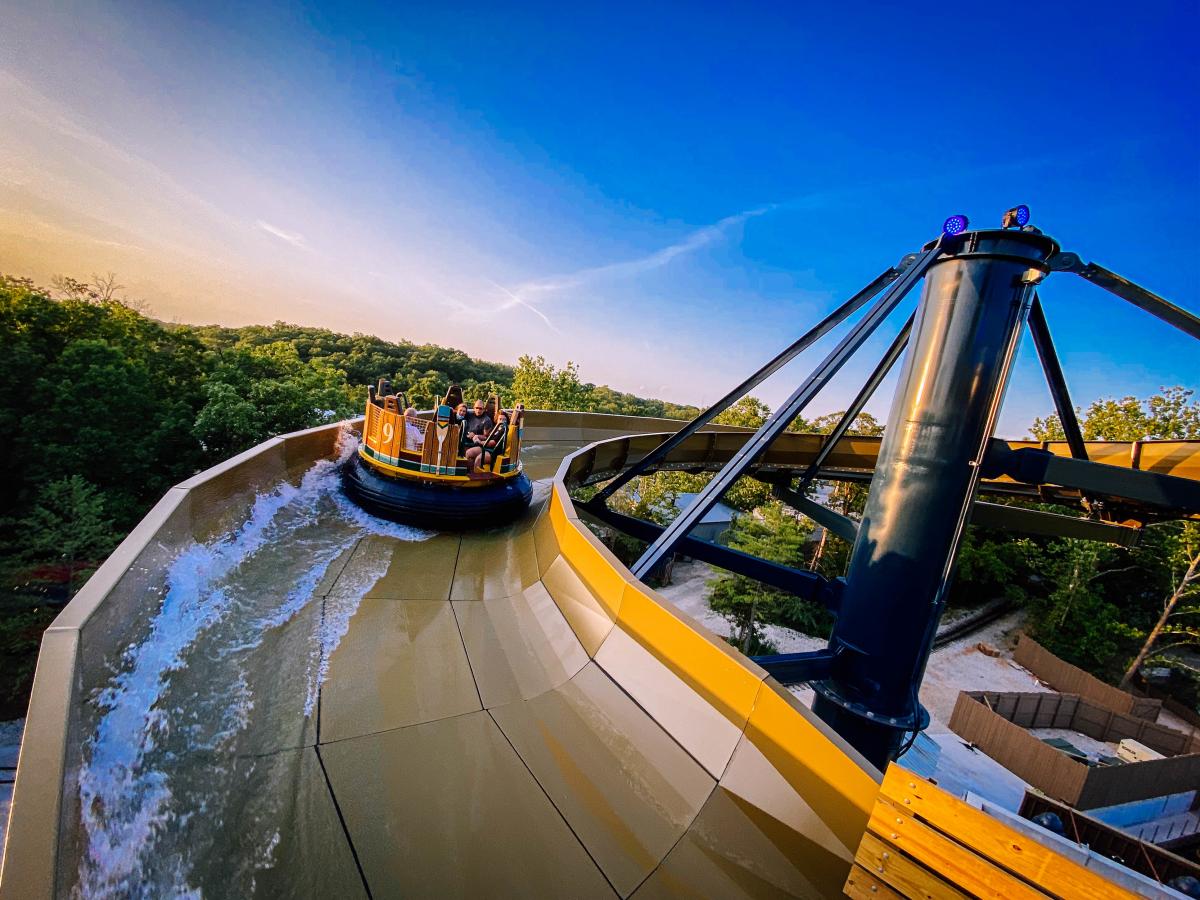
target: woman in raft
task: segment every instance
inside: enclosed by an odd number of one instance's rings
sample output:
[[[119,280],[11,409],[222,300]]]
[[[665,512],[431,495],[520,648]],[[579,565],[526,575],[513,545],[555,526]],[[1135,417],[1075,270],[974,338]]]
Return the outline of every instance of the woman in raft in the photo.
[[[498,413],[498,421],[488,434],[477,440],[476,444],[467,449],[465,455],[468,465],[468,475],[480,475],[491,466],[495,458],[504,452],[507,440],[509,421],[508,414],[501,409]]]

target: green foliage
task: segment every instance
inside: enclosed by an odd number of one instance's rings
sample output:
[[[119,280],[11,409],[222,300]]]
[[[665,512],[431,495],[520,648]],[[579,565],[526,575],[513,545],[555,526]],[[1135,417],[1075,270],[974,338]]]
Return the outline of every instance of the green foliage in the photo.
[[[0,480],[0,644],[17,657],[4,671],[16,702],[27,690],[40,632],[87,574],[172,484],[274,435],[361,413],[368,385],[385,375],[418,406],[431,407],[453,382],[462,385],[469,398],[498,392],[508,403],[525,390],[531,405],[686,418],[697,410],[581,383],[573,363],[558,371],[541,359],[523,358],[519,367],[475,360],[455,349],[286,324],[237,328],[164,324],[121,299],[122,288],[112,274],[88,281],[57,277],[53,296],[26,279],[0,277],[0,434],[0,465],[7,476]]]
[[[770,415],[771,410],[764,402],[752,396],[747,396],[742,398],[730,407],[717,415],[713,421],[719,424],[757,429],[762,426]]]
[[[821,607],[741,575],[724,574],[710,582],[709,604],[712,609],[730,622],[732,632],[730,641],[747,653],[772,652],[763,634],[763,625],[778,624],[812,635],[827,636],[832,625],[832,617]],[[797,568],[806,568],[808,547],[812,533],[811,523],[794,515],[777,501],[769,501],[750,514],[739,517],[731,529],[728,543],[735,548],[770,561]]]
[[[568,361],[560,370],[548,363],[542,356],[534,357],[521,355],[512,382],[512,390],[515,398],[531,409],[586,411],[592,410],[591,393],[579,380],[577,365]]]
[[[1147,439],[1184,439],[1200,437],[1200,401],[1191,400],[1195,391],[1179,386],[1161,388],[1161,393],[1142,400],[1131,396],[1124,397],[1119,400],[1111,398],[1094,401],[1080,418],[1081,431],[1085,440],[1132,441]],[[1031,435],[1038,440],[1066,440],[1058,414],[1051,414],[1043,418],[1035,419],[1031,427]]]

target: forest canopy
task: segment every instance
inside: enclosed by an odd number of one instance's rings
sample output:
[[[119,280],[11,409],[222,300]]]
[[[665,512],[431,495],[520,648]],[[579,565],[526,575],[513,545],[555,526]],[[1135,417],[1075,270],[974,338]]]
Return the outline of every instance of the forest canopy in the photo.
[[[477,360],[456,349],[283,323],[235,328],[162,323],[120,298],[120,287],[112,275],[88,282],[58,277],[50,290],[24,279],[0,276],[0,426],[7,438],[0,443],[0,463],[8,476],[0,481],[0,580],[5,592],[0,614],[0,651],[10,703],[16,712],[27,689],[42,630],[75,590],[170,486],[272,436],[362,414],[367,385],[386,375],[420,408],[430,408],[452,382],[460,384],[469,397],[499,391],[506,403],[519,398],[529,405],[642,415],[688,417],[698,409],[645,398],[582,382],[573,364],[557,369],[541,358],[522,357],[517,366]]]
[[[535,407],[689,419],[699,409],[638,396],[584,382],[573,362],[557,368],[541,357],[521,356],[516,366],[472,359],[460,350],[282,323],[235,328],[162,323],[122,299],[113,276],[86,283],[62,277],[47,291],[24,279],[0,276],[0,429],[0,462],[7,476],[0,484],[0,657],[6,689],[0,693],[0,718],[22,713],[42,631],[86,578],[170,486],[271,436],[361,414],[368,384],[386,376],[419,407],[428,408],[455,382],[471,397],[498,391],[506,403],[518,400]],[[951,600],[962,604],[1005,596],[1027,608],[1029,628],[1059,655],[1115,681],[1135,658],[1151,665],[1200,656],[1200,634],[1194,626],[1200,591],[1200,527],[1168,522],[1148,529],[1134,551],[1081,541],[1027,537],[969,528],[963,545]],[[764,484],[745,477],[724,498],[738,513],[728,540],[735,546],[791,566],[811,567],[832,578],[844,573],[849,546],[782,509]],[[1101,399],[1080,412],[1085,437],[1115,440],[1200,437],[1200,407],[1189,390],[1175,386],[1149,398]],[[826,613],[732,575],[719,577],[711,587],[713,608],[733,621],[739,646],[762,650],[761,624],[774,622],[818,635],[829,628]],[[664,523],[677,514],[677,496],[701,488],[707,476],[661,472],[633,483],[637,493],[614,499],[636,515]],[[716,421],[756,428],[771,412],[761,400],[746,396]],[[865,487],[829,484],[823,500],[849,516],[861,513]],[[791,423],[794,430],[828,432],[841,415],[834,413]],[[1061,426],[1054,415],[1033,422],[1032,437],[1061,438]],[[882,425],[864,413],[852,431],[878,435]],[[614,549],[624,556],[638,551],[613,537]]]

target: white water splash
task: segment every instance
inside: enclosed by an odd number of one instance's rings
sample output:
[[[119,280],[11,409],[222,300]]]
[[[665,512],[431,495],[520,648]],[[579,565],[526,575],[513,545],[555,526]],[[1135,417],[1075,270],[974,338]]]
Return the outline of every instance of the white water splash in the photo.
[[[340,459],[317,462],[296,486],[286,483],[256,498],[246,522],[226,537],[185,548],[167,569],[165,595],[143,638],[126,649],[117,673],[93,699],[99,718],[85,746],[79,777],[80,819],[84,833],[75,896],[201,896],[191,882],[190,854],[201,852],[187,843],[192,817],[220,816],[224,805],[245,800],[225,797],[233,785],[219,783],[219,778],[252,780],[273,777],[245,764],[215,764],[206,778],[196,779],[193,769],[217,753],[221,760],[271,749],[256,746],[252,726],[275,712],[277,685],[286,685],[291,666],[303,668],[303,717],[311,718],[330,660],[366,590],[384,573],[361,569],[322,616],[319,589],[333,563],[368,533],[406,540],[423,540],[429,533],[373,518],[342,497],[338,484],[338,465],[354,448],[347,440]],[[264,642],[282,640],[283,628],[305,614],[313,619],[307,652],[274,660]],[[248,885],[253,885],[255,868],[270,864],[279,836],[272,825],[252,854]]]

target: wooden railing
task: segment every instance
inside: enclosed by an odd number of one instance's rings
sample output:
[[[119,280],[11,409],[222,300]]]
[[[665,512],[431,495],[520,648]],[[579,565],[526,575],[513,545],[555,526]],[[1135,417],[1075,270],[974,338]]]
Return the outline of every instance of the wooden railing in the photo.
[[[853,898],[1000,898],[1019,900],[1023,898],[1131,898],[1136,895],[956,798],[927,781],[894,764],[888,768],[843,892]]]

